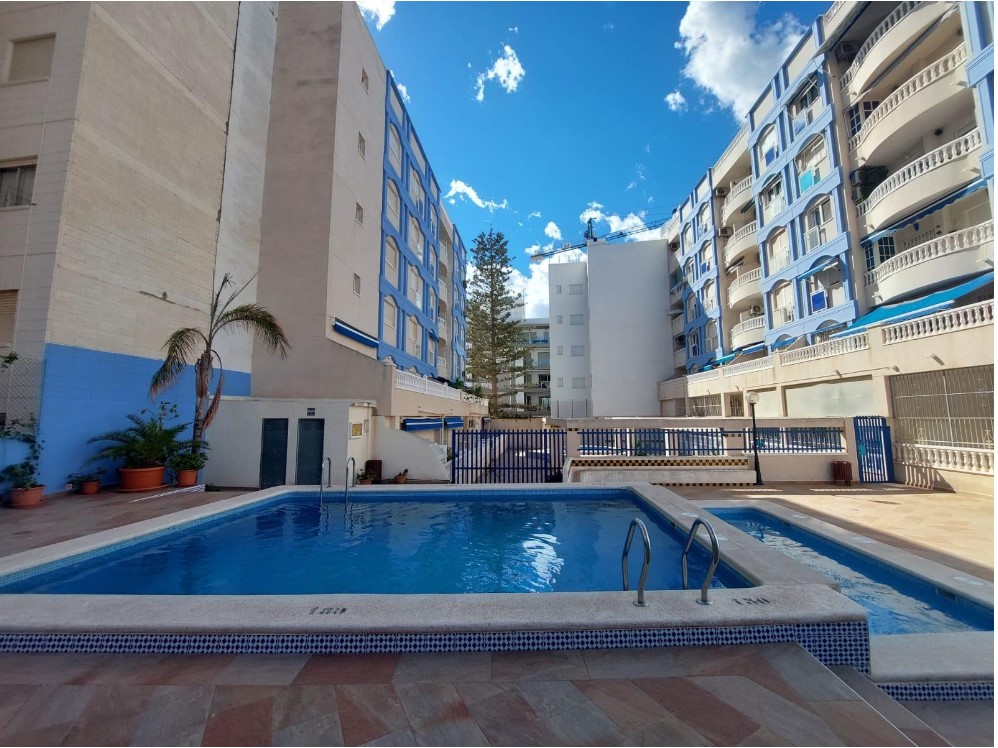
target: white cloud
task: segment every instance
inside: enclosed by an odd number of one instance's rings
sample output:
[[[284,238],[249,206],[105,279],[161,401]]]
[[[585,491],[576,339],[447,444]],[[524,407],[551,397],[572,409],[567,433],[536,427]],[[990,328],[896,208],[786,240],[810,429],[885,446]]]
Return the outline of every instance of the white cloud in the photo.
[[[499,84],[508,94],[516,91],[520,82],[525,75],[525,70],[512,47],[507,44],[503,48],[503,54],[493,62],[492,66],[477,76],[476,83],[476,100],[480,102],[484,100],[486,81],[497,80]]]
[[[545,227],[544,231],[545,235],[554,240],[562,240],[562,234],[560,229],[555,222],[549,221]]]
[[[490,213],[496,210],[508,208],[508,201],[504,198],[499,204],[492,200],[482,200],[475,189],[463,181],[453,179],[450,183],[450,188],[448,193],[444,195],[444,199],[449,199],[450,204],[454,205],[457,199],[464,201],[466,198],[479,208],[488,209]]]
[[[685,53],[688,61],[682,73],[698,86],[711,94],[739,120],[743,119],[764,87],[806,29],[795,17],[789,14],[772,23],[760,23],[758,19],[759,2],[718,2],[694,1],[689,4],[679,26],[681,39],[674,45]]]
[[[627,186],[624,191],[628,191],[635,188],[638,184],[634,181],[631,181]]]
[[[612,22],[608,22],[603,24],[603,30],[606,31],[611,31],[615,28],[615,24]]]
[[[685,111],[687,107],[687,103],[686,99],[681,92],[677,89],[665,95],[665,100],[670,110],[676,112]]]
[[[513,26],[508,28],[508,31],[513,33],[517,33],[518,35],[519,30],[518,26]]]
[[[403,101],[407,104],[411,102],[411,99],[407,92],[407,87],[403,84],[396,81],[396,86]]]
[[[379,31],[386,25],[393,16],[395,12],[395,0],[358,0],[358,4],[363,15],[367,18],[372,18],[376,19],[376,27]]]
[[[581,222],[585,224],[591,219],[597,224],[603,222],[607,223],[608,233],[635,230],[635,232],[625,237],[625,241],[641,241],[660,238],[661,234],[661,229],[646,229],[643,219],[644,211],[638,214],[631,212],[622,217],[618,214],[604,213],[602,204],[594,201],[589,203],[586,209],[579,216]]]
[[[538,211],[533,211],[527,216],[528,220],[537,217],[535,218],[540,218],[542,214]]]
[[[528,274],[514,268],[510,280],[511,291],[524,295],[525,317],[530,318],[546,318],[549,314],[549,287],[548,283],[549,267],[552,262],[571,262],[586,261],[587,257],[584,251],[576,249],[559,253],[553,257],[531,262]],[[545,251],[553,247],[553,243],[540,248],[537,244],[523,251],[539,249]]]

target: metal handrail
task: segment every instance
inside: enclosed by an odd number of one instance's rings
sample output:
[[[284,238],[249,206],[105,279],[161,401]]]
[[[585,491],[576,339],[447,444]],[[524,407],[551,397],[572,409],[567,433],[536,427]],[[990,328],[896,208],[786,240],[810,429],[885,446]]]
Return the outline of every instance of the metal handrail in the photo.
[[[646,526],[640,519],[634,518],[630,524],[622,555],[623,591],[629,591],[628,572],[628,557],[635,530],[640,528],[644,549],[644,556],[637,593],[637,599],[634,604],[639,607],[647,607],[644,597],[644,590],[651,558],[650,540]]]
[[[706,519],[698,518],[692,524],[684,550],[681,557],[683,590],[688,589],[688,572],[687,557],[695,538],[698,527],[702,525],[707,529],[711,541],[712,551],[712,559],[701,588],[701,597],[698,602],[703,605],[713,604],[708,598],[708,589],[713,577],[720,558],[720,552],[718,542],[714,531],[710,523]]]
[[[331,457],[325,456],[320,464],[319,498],[320,508],[323,502],[323,496],[324,494],[322,477],[324,468],[326,468],[327,482],[327,486],[331,486],[331,470],[332,468]]]
[[[350,456],[346,461],[345,478],[344,505],[346,505],[348,500],[349,491],[353,484],[353,478],[354,474],[351,470],[351,465],[353,465],[354,472],[356,467],[356,462],[354,457]]]

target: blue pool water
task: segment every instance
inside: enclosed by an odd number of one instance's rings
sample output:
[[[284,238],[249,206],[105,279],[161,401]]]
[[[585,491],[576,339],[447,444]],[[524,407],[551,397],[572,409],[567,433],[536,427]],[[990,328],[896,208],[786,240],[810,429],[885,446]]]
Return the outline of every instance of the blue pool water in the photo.
[[[346,512],[339,495],[319,509],[315,495],[290,494],[194,527],[180,529],[79,562],[59,563],[55,568],[6,584],[0,578],[0,592],[111,594],[193,595],[236,594],[543,592],[617,590],[622,588],[620,557],[631,519],[639,516],[648,527],[653,553],[646,589],[681,589],[681,538],[668,522],[629,491],[556,491],[510,493],[499,503],[494,492],[421,494],[419,501],[398,501],[400,494],[364,491]],[[690,558],[690,583],[700,585],[709,559],[697,545]],[[715,586],[742,587],[748,583],[723,564],[715,578]],[[639,536],[635,538],[630,561],[631,589],[636,587],[643,555]]]
[[[870,634],[927,633],[978,630],[991,631],[994,627],[993,611],[940,589],[926,581],[761,511],[752,509],[721,509],[708,510],[713,514],[778,551],[838,582],[844,595],[867,609]]]

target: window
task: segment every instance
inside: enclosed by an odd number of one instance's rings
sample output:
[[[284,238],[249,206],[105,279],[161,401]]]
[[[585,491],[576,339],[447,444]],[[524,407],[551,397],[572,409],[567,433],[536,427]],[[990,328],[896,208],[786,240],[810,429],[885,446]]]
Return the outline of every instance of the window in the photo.
[[[698,329],[690,332],[688,343],[689,343],[689,354],[691,357],[695,357],[699,356],[701,352],[700,345],[700,338]]]
[[[866,270],[872,270],[895,255],[896,248],[893,236],[889,236],[878,239],[872,243],[868,243],[864,245],[864,250]]]
[[[760,173],[775,160],[779,153],[779,149],[777,133],[775,126],[771,124],[763,133],[757,145],[757,153]]]
[[[358,152],[362,157],[366,158],[366,142],[364,136],[360,133],[358,133]]]
[[[51,72],[55,41],[55,35],[13,42],[7,78],[8,82],[35,80],[49,77]]]
[[[385,262],[385,275],[387,280],[396,288],[400,288],[399,269],[399,250],[394,240],[390,237],[386,239]]]
[[[431,246],[430,253],[430,275],[432,280],[436,282],[438,278],[438,263],[437,254],[435,250]]]
[[[709,320],[706,329],[706,351],[712,351],[716,350],[720,347],[719,342],[717,322],[714,320]]]
[[[422,354],[422,347],[421,338],[422,330],[415,317],[407,316],[407,336],[406,351],[417,358],[421,358]]]
[[[409,221],[408,244],[409,247],[422,263],[424,259],[424,237],[420,229],[416,218],[410,216]]]
[[[556,285],[556,294],[562,294],[562,286],[560,285]]]
[[[788,264],[790,260],[789,253],[789,243],[787,231],[781,228],[772,232],[767,239],[766,242],[768,261],[768,274],[771,274]]]
[[[816,78],[812,78],[803,88],[802,92],[796,97],[791,105],[792,131],[795,137],[813,121],[813,117],[820,95]]]
[[[363,429],[363,422],[350,422],[350,439],[358,438],[362,438],[364,432]]]
[[[826,243],[833,232],[830,198],[826,197],[805,212],[804,225],[804,243],[806,251],[811,251]]]
[[[713,252],[712,245],[708,242],[701,247],[698,256],[700,273],[702,274],[707,272],[713,268]]]
[[[436,317],[437,307],[437,298],[435,293],[431,287],[427,291],[427,301],[426,312],[432,317]]]
[[[782,178],[778,177],[768,183],[762,192],[761,197],[762,201],[764,222],[768,222],[774,218],[784,207]]]
[[[407,298],[418,307],[422,309],[422,280],[420,275],[416,266],[410,265],[408,271]]]
[[[795,307],[793,287],[790,283],[785,283],[773,289],[771,294],[773,325],[778,327],[794,321],[795,317]]]
[[[560,377],[558,378],[557,379],[557,385],[559,388],[564,387],[564,378]]]
[[[415,205],[418,214],[422,216],[425,211],[425,192],[418,173],[414,168],[410,168],[410,174],[409,189],[410,195]]]
[[[431,234],[435,239],[438,235],[438,219],[436,210],[431,204],[430,209],[430,228]]]
[[[694,260],[691,258],[685,263],[684,268],[684,272],[685,278],[687,283],[692,283],[694,279]]]
[[[435,366],[436,362],[436,342],[432,338],[428,338],[426,350],[426,361],[431,364]]]
[[[572,345],[570,351],[570,356],[585,356],[585,345]]]
[[[697,298],[695,294],[691,294],[688,298],[686,304],[686,320],[689,321],[694,319],[698,316],[697,309]]]
[[[353,293],[359,296],[361,295],[361,279],[359,275],[355,274],[353,276]]]
[[[355,206],[355,221],[362,227],[364,223],[364,209],[358,202]]]
[[[584,389],[586,386],[586,377],[572,377],[572,389]]]
[[[805,145],[796,159],[799,194],[802,194],[819,182],[826,175],[827,167],[827,154],[823,135],[818,135]]]
[[[402,175],[402,157],[401,140],[398,132],[394,125],[389,125],[389,132],[388,142],[389,154],[389,161],[394,168],[397,175]]]
[[[398,347],[397,328],[397,307],[394,301],[391,297],[385,297],[383,303],[383,338],[385,343],[394,347]]]
[[[812,313],[836,306],[844,301],[841,290],[841,271],[837,263],[835,265],[808,277],[807,282],[807,290],[810,308]]]
[[[368,74],[365,69],[362,68],[361,75],[361,83],[365,90],[365,91],[369,91],[369,78]]]
[[[574,314],[570,316],[570,325],[584,325],[584,314]]]
[[[36,167],[35,163],[22,165],[0,168],[0,208],[11,207],[31,204]]]
[[[581,295],[583,292],[583,284],[571,284],[569,287],[569,295]]]
[[[563,355],[563,346],[557,346],[556,351],[556,355]]]
[[[856,135],[861,129],[864,122],[880,104],[880,101],[865,101],[860,104],[855,105],[847,110],[847,120],[850,136]]]
[[[563,316],[561,315],[557,315],[556,318],[556,324],[562,324],[563,322]]]
[[[710,311],[717,307],[715,288],[715,283],[713,280],[709,280],[704,284],[702,291],[702,301],[704,310]]]
[[[702,233],[708,229],[712,225],[712,220],[710,206],[709,202],[703,205],[698,214],[698,224],[699,232]]]
[[[387,188],[387,210],[390,223],[398,230],[400,230],[400,210],[401,204],[398,189],[393,181],[389,180]]]

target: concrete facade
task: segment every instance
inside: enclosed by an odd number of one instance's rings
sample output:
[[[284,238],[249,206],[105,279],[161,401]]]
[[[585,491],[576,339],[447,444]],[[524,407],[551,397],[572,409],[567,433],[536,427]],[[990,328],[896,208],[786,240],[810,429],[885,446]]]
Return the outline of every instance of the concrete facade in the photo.
[[[551,414],[555,417],[584,417],[592,414],[591,357],[589,326],[588,276],[586,263],[555,263],[549,265],[549,309],[551,364]]]

